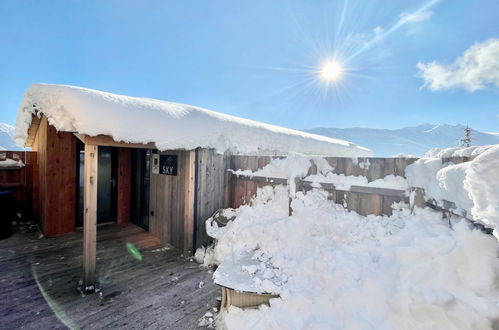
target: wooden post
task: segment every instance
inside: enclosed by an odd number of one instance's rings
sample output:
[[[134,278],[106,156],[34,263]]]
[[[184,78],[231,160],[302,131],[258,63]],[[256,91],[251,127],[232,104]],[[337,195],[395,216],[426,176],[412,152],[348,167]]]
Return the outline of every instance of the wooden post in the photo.
[[[83,290],[90,293],[94,291],[96,279],[95,273],[96,263],[96,238],[97,198],[97,182],[98,160],[98,146],[91,144],[85,144],[84,163],[84,224],[83,247],[83,269],[84,273],[83,286]]]
[[[195,197],[194,198],[195,190],[195,176],[196,166],[195,155],[195,151],[187,151],[186,158],[186,163],[185,170],[184,179],[182,183],[180,183],[184,185],[184,196],[183,200],[184,206],[184,237],[183,252],[185,256],[189,256],[193,254],[194,222],[195,221],[194,217]]]

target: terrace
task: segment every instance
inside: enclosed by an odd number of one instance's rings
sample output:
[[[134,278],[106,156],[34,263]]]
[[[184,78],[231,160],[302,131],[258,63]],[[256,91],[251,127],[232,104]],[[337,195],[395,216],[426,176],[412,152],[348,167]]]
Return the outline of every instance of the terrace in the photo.
[[[81,328],[90,329],[113,328],[137,328],[192,329],[198,327],[198,321],[207,311],[216,306],[219,289],[211,279],[211,270],[181,256],[179,250],[162,247],[159,239],[133,224],[120,225],[113,224],[100,226],[97,232],[97,270],[101,292],[85,296],[76,290],[82,274],[82,231],[55,238],[44,238],[37,229],[30,232],[17,230],[13,236],[0,242],[0,274],[2,289],[0,293],[0,328]],[[135,258],[126,247],[126,243],[132,243],[140,252],[142,260]]]

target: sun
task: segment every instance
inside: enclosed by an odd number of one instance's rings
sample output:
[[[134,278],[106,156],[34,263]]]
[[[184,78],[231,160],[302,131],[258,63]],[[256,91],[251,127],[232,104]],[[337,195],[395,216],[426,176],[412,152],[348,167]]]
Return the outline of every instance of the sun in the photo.
[[[343,69],[342,65],[338,62],[334,60],[330,60],[323,65],[320,71],[321,78],[329,82],[335,81],[339,79],[342,75],[343,73]]]

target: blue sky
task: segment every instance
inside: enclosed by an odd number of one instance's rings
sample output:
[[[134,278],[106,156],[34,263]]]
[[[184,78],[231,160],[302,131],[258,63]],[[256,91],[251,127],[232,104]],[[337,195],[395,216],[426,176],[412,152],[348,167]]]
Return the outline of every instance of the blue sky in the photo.
[[[2,0],[0,6],[0,120],[14,125],[21,96],[30,84],[40,82],[77,85],[127,95],[148,97],[191,104],[234,115],[293,128],[330,127],[362,127],[393,128],[424,123],[467,124],[482,131],[499,131],[499,83],[495,77],[481,77],[494,63],[485,64],[472,82],[461,81],[468,70],[457,64],[450,66],[473,45],[499,37],[499,3],[495,0],[451,1],[342,0],[338,1],[87,1],[32,1]],[[334,56],[345,71],[333,85],[321,80],[318,72],[323,64]]]

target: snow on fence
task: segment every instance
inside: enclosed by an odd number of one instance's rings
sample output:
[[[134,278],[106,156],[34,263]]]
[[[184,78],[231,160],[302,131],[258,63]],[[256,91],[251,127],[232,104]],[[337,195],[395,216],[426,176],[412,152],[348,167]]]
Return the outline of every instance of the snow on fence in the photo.
[[[331,183],[320,183],[321,188],[329,193],[329,198],[336,203],[346,205],[348,209],[363,215],[373,214],[378,215],[392,215],[392,204],[407,200],[404,190],[352,185],[348,190],[339,188]],[[328,164],[334,168],[334,174],[349,176],[364,176],[370,182],[392,175],[405,177],[405,168],[417,160],[416,158],[360,158],[324,157]],[[268,185],[288,185],[288,179],[234,174],[229,169],[225,175],[225,207],[236,208],[251,201],[258,188]],[[232,156],[231,163],[231,170],[248,170],[255,171],[262,168],[271,161],[273,157],[249,156]],[[311,181],[296,179],[296,191],[306,191],[318,186]],[[317,166],[311,165],[308,175],[317,174]]]
[[[391,215],[393,211],[391,207],[393,203],[397,203],[405,200],[405,190],[400,190],[374,187],[358,186],[351,186],[349,190],[344,190],[338,189],[334,184],[328,183],[321,183],[319,187],[329,193],[329,199],[339,204],[345,204],[349,210],[355,211],[362,215],[374,214],[377,215]],[[228,171],[227,174],[228,180],[226,198],[229,207],[236,208],[244,204],[247,204],[256,193],[258,188],[268,185],[288,185],[288,179],[255,176],[238,175]],[[307,191],[318,187],[315,183],[311,181],[295,179],[296,191]]]

